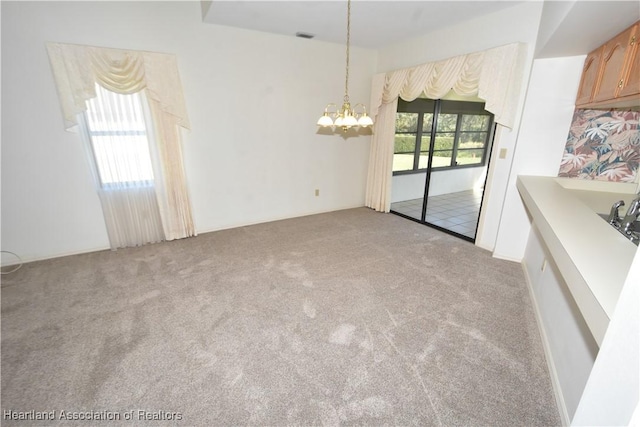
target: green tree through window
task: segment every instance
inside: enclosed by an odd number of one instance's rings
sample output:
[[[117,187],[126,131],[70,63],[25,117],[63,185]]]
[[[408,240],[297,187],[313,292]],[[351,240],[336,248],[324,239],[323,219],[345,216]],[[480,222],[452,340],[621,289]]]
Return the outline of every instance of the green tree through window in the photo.
[[[493,131],[493,115],[485,110],[483,103],[439,100],[418,99],[411,102],[399,100],[396,118],[393,170],[394,174],[419,172],[427,169],[430,149],[433,149],[432,168],[454,168],[484,166]],[[433,130],[433,122],[438,123]],[[434,142],[431,148],[431,141],[433,136]]]

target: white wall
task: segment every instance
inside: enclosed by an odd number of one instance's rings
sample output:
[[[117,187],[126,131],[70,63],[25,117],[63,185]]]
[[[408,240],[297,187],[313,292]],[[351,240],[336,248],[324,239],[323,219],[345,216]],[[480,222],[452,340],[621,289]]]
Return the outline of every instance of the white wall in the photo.
[[[487,15],[470,20],[464,23],[438,30],[423,36],[388,46],[379,51],[378,73],[417,65],[458,55],[484,50],[516,42],[528,43],[528,50],[522,82],[523,88],[513,131],[499,126],[491,155],[491,166],[489,172],[476,244],[486,249],[494,250],[510,169],[525,93],[542,11],[542,2],[524,2]],[[503,147],[507,150],[505,159],[499,159],[497,155]]]
[[[577,426],[587,425],[592,426],[600,425],[617,426],[640,426],[640,354],[640,249],[635,256],[593,368],[572,423]]]
[[[495,247],[494,256],[507,259],[520,260],[523,256],[530,228],[530,221],[516,187],[517,174],[530,175],[557,176],[575,107],[575,101],[585,55],[575,57],[540,59],[534,61],[523,115],[518,136],[516,151],[509,177],[509,182],[500,222],[500,227]]]
[[[432,171],[430,183],[429,196],[435,196],[449,193],[470,190],[481,187],[484,183],[486,172],[486,167],[475,167],[471,168],[467,168],[444,171]]]
[[[398,175],[392,176],[391,203],[420,198],[424,198],[424,193],[426,173],[415,173],[417,174]]]
[[[56,91],[45,48],[46,41],[176,53],[193,130],[182,133],[186,171],[197,231],[201,232],[363,205],[370,137],[344,139],[339,136],[317,135],[315,123],[327,103],[343,99],[344,46],[201,23],[201,2],[2,2],[2,249],[12,251],[29,260],[108,248],[108,240],[98,198],[93,187],[87,161],[78,134],[64,132]],[[369,100],[371,78],[376,68],[376,51],[351,48],[350,96],[354,100]],[[320,190],[320,197],[313,195],[316,188]]]
[[[525,2],[504,9],[457,24],[436,30],[428,34],[389,45],[379,50],[379,54],[377,72],[384,72],[418,65],[423,63],[488,49],[515,42],[535,43],[542,9],[542,5],[537,2]]]
[[[429,193],[429,196],[434,196],[473,189],[484,184],[484,180],[486,167],[474,167],[472,168],[467,168],[439,171],[432,171]],[[419,198],[424,198],[424,192],[426,173],[419,173],[415,174],[397,175],[392,177],[392,184],[391,203]]]

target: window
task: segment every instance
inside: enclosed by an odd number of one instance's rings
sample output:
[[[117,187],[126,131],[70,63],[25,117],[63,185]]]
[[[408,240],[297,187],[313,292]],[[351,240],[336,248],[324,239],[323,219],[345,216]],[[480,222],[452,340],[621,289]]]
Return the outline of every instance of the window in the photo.
[[[425,170],[428,165],[429,151],[433,150],[432,168],[456,168],[484,166],[493,128],[493,115],[485,110],[482,103],[440,100],[418,99],[409,103],[399,99],[396,117],[396,129],[394,147],[393,174],[411,173]]]
[[[147,129],[143,112],[141,93],[127,94],[116,94],[96,85],[97,97],[88,100],[85,115],[86,127],[101,188],[107,188],[117,186],[138,186],[151,185],[154,179],[148,140]]]
[[[109,49],[90,46],[46,43],[63,113],[65,129],[69,130],[79,125],[90,166],[105,218],[105,223],[112,249],[141,245],[162,240],[172,240],[195,235],[182,158],[181,135],[180,128],[190,128],[175,55],[131,50]]]

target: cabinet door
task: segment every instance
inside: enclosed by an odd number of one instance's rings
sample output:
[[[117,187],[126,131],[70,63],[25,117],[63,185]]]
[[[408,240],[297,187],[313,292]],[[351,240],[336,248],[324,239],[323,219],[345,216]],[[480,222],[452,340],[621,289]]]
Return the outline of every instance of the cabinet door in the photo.
[[[619,91],[618,95],[619,97],[638,94],[640,93],[640,56],[638,53],[638,28],[637,24],[634,28],[634,32],[629,43],[627,57],[626,72],[623,78],[622,86]]]
[[[602,46],[588,55],[585,60],[580,84],[576,101],[576,105],[578,106],[589,103],[592,99],[593,93],[595,88],[600,67],[601,56],[603,48]]]
[[[623,74],[625,61],[625,54],[630,42],[635,26],[630,28],[605,44],[602,56],[600,79],[593,98],[594,102],[610,100],[616,97],[620,88],[620,83],[623,78]]]

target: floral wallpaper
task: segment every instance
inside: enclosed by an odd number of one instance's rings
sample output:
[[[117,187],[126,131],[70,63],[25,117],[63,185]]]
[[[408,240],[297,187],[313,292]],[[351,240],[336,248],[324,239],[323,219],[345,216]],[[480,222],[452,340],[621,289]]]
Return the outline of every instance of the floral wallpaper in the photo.
[[[640,157],[640,130],[639,126],[640,112],[632,111],[576,110],[572,122],[558,176],[592,180],[623,182],[634,182],[638,172]]]

